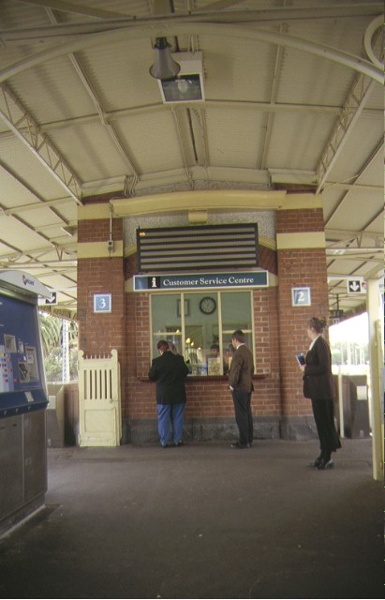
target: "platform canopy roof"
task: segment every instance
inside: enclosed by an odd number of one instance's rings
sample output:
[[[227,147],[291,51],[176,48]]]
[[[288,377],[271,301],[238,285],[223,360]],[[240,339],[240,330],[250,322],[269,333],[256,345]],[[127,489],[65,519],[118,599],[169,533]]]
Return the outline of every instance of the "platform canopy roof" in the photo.
[[[153,194],[199,190],[285,190],[289,193],[314,191],[322,195],[325,228],[330,310],[343,310],[346,316],[364,310],[365,294],[348,291],[348,279],[361,282],[382,277],[384,225],[383,172],[383,21],[384,1],[353,0],[1,0],[0,13],[0,269],[19,269],[38,278],[45,286],[57,292],[57,314],[76,315],[77,292],[77,213],[85,198],[102,193],[130,199]],[[157,52],[154,48],[159,38],[166,38],[175,59],[181,58],[179,78],[167,89],[148,73]],[[189,96],[200,89],[201,97]]]

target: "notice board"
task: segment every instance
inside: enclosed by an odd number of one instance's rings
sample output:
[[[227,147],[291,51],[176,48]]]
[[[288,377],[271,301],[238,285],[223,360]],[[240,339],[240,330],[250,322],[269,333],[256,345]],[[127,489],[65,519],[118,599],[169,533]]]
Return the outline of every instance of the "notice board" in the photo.
[[[45,377],[37,310],[36,304],[3,294],[0,289],[0,417],[4,418],[16,414],[43,408],[49,403],[46,392]]]

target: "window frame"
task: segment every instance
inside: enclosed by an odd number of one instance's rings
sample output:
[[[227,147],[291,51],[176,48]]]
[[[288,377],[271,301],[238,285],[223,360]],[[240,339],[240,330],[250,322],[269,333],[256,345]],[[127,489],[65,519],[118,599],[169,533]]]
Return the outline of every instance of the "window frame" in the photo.
[[[177,316],[180,320],[180,328],[173,330],[168,330],[153,332],[153,298],[157,296],[163,296],[166,292],[154,292],[149,295],[150,297],[149,309],[150,313],[150,332],[149,330],[151,360],[156,356],[155,351],[157,341],[161,338],[166,339],[179,337],[181,341],[180,346],[184,357],[182,340],[186,339],[186,318],[190,313],[190,305],[189,301],[192,294],[201,298],[208,295],[214,295],[217,303],[217,310],[218,342],[220,349],[220,356],[224,357],[223,336],[230,336],[238,326],[236,326],[232,329],[223,329],[222,308],[222,296],[226,294],[248,294],[250,298],[250,313],[247,320],[251,322],[251,328],[241,330],[247,335],[251,335],[252,345],[251,349],[254,361],[256,365],[255,346],[255,332],[253,302],[253,291],[245,289],[229,289],[225,290],[221,289],[201,289],[194,291],[171,291],[167,292],[167,296],[173,296],[176,302],[177,312]],[[227,376],[223,371],[223,363],[220,368],[220,374],[210,375],[207,373],[190,373],[188,378],[201,377],[212,379],[217,378],[226,378]],[[185,306],[185,311],[180,311],[181,306]],[[206,318],[202,314],[202,319]]]

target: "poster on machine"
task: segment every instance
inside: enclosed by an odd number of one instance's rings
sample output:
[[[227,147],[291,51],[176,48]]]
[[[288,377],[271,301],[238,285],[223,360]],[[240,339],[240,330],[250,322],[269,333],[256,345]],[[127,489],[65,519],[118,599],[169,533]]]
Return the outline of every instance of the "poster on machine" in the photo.
[[[5,295],[0,295],[0,417],[3,417],[37,408],[42,408],[47,402],[42,354],[36,305]]]

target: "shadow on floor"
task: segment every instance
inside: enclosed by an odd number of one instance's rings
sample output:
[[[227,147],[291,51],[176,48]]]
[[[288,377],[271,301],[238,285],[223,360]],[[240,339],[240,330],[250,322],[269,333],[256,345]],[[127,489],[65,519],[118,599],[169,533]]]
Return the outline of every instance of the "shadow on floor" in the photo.
[[[196,599],[281,598],[383,598],[383,561],[382,484],[372,480],[371,440],[343,440],[343,447],[335,456],[335,469],[321,472],[307,466],[318,453],[317,442],[258,441],[249,450],[231,450],[226,443],[192,443],[180,448],[162,449],[156,446],[124,446],[117,448],[52,448],[48,450],[48,489],[45,509],[0,541],[0,592],[2,598],[141,598]]]

